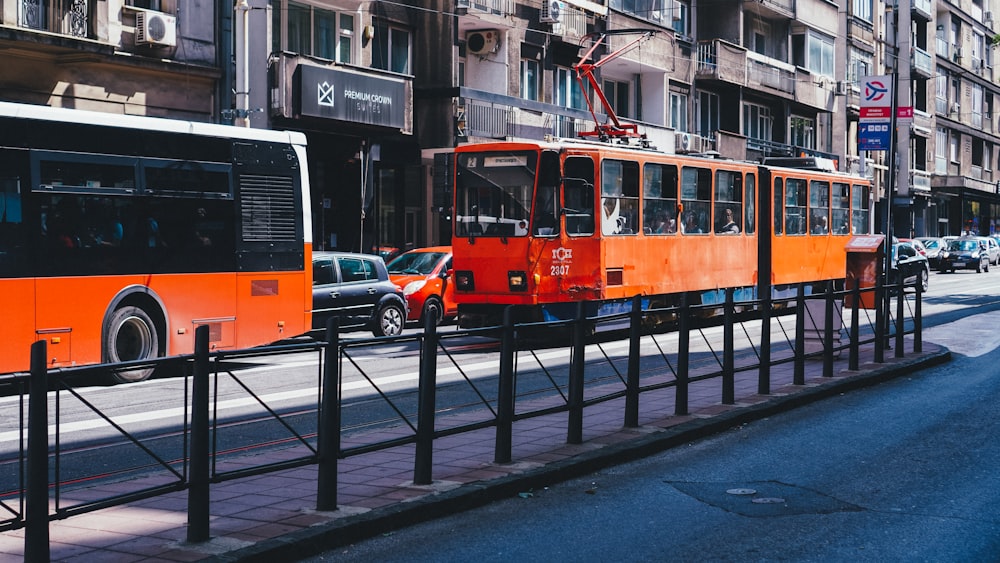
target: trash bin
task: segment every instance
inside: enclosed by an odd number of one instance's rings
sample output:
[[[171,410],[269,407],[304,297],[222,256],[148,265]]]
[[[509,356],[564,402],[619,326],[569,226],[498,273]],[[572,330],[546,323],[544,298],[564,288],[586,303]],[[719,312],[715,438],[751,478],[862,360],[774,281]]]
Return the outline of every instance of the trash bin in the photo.
[[[853,290],[856,283],[861,290],[859,308],[868,309],[875,309],[875,292],[863,290],[875,287],[877,281],[882,274],[885,251],[885,235],[857,235],[852,237],[846,246],[846,266],[845,287],[846,293],[844,303],[845,307],[853,307]]]

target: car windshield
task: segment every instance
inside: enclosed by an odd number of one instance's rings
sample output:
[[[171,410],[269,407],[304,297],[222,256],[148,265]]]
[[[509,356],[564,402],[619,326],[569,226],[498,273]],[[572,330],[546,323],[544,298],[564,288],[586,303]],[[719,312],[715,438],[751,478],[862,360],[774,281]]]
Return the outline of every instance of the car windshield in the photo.
[[[973,251],[978,250],[979,246],[978,241],[972,240],[955,240],[950,242],[949,246],[949,250],[956,251]]]
[[[393,260],[388,266],[388,270],[390,274],[417,274],[426,275],[431,273],[445,253],[438,252],[410,252],[402,255]]]
[[[923,241],[925,248],[930,249],[936,249],[940,246],[940,241],[936,240],[925,240],[927,241]]]

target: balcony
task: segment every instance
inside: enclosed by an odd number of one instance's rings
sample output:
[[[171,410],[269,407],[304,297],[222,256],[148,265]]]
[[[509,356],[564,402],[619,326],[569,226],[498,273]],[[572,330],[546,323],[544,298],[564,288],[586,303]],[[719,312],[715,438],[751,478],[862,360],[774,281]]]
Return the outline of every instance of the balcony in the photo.
[[[917,47],[912,47],[911,50],[912,71],[923,78],[928,79],[934,77],[934,64],[933,59],[929,53]]]
[[[913,169],[910,174],[910,186],[914,191],[923,192],[931,192],[931,174],[926,171]]]
[[[565,6],[559,23],[553,25],[553,35],[560,37],[565,41],[578,42],[578,40],[587,34],[587,15],[584,11],[569,6]]]
[[[582,132],[592,131],[594,127],[593,117],[589,111],[574,109],[463,87],[459,89],[457,126],[462,142],[477,139],[506,140],[542,140],[549,136],[575,139]],[[653,144],[663,149],[673,146],[673,131],[661,125],[647,124],[624,118],[626,122],[637,123]],[[606,122],[606,115],[598,114],[598,119]]]
[[[931,21],[933,13],[932,10],[932,4],[931,0],[911,0],[911,14],[916,17],[928,22]]]
[[[515,0],[459,0],[455,3],[459,13],[458,23],[460,31],[464,32],[471,29],[496,28],[504,28],[509,29],[514,28]]]
[[[717,39],[699,42],[697,60],[696,75],[698,79],[714,80],[749,88],[797,101],[815,108],[825,110],[829,108],[833,87],[823,78],[812,74],[807,71],[799,71],[792,65],[749,51],[742,47]]]

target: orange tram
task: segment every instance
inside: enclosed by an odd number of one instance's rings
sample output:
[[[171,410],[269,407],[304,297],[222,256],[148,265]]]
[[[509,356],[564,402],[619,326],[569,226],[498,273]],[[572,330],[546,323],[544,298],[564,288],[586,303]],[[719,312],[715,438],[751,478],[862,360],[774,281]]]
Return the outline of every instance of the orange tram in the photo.
[[[579,301],[587,302],[587,316],[610,314],[629,310],[631,297],[642,294],[645,307],[665,307],[678,304],[680,295],[687,294],[691,304],[723,303],[726,288],[735,288],[737,302],[768,293],[779,299],[793,296],[797,283],[841,279],[845,277],[846,245],[852,235],[872,232],[872,188],[869,179],[821,169],[822,158],[767,159],[761,163],[665,153],[636,147],[581,140],[560,140],[549,142],[501,142],[462,146],[455,150],[453,246],[459,321],[461,327],[496,326],[502,323],[503,309],[513,304],[517,322],[573,319]]]

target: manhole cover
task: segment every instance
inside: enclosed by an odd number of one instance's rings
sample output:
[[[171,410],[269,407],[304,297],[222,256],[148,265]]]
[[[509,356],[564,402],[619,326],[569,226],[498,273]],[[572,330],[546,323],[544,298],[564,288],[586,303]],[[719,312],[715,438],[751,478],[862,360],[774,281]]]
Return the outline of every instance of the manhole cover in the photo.
[[[752,499],[751,502],[757,504],[781,504],[785,502],[785,499],[781,498],[773,497],[761,497]]]
[[[726,491],[728,494],[735,495],[751,495],[756,494],[757,491],[755,489],[747,488],[733,488]]]

